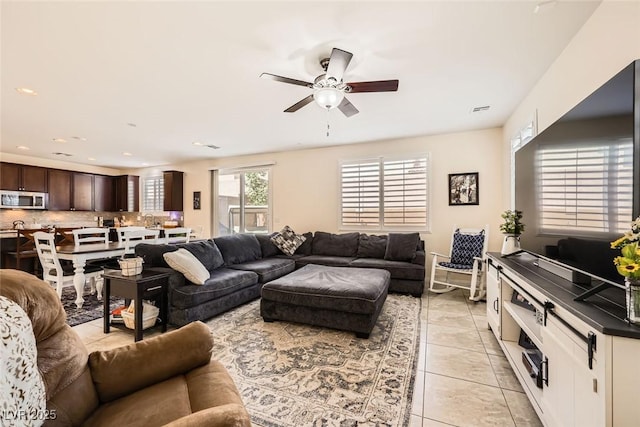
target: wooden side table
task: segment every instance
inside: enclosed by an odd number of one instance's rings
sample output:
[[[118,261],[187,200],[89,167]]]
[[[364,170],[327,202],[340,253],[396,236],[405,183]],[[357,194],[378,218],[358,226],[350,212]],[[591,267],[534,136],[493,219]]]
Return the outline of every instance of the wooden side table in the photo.
[[[168,320],[168,277],[172,274],[169,272],[161,272],[150,270],[143,270],[141,274],[130,276],[123,276],[121,271],[112,270],[104,272],[104,287],[103,291],[104,311],[104,334],[109,333],[112,325],[110,320],[111,312],[109,305],[110,295],[116,295],[128,299],[133,299],[135,308],[134,317],[135,326],[134,333],[135,341],[143,340],[143,312],[142,303],[143,299],[160,298],[160,307],[159,316],[161,320],[162,332],[166,332]]]

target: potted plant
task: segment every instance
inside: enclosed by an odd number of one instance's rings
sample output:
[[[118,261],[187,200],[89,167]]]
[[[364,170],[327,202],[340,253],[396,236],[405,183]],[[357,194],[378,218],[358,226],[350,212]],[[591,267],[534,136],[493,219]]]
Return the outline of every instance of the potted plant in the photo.
[[[526,227],[521,221],[523,215],[521,211],[517,210],[507,210],[500,215],[504,219],[504,223],[500,225],[500,229],[505,236],[501,252],[502,255],[507,255],[516,252],[520,250],[520,236]]]
[[[627,318],[629,323],[640,324],[640,249],[639,245],[640,241],[640,216],[635,221],[631,223],[631,230],[626,232],[623,236],[611,243],[611,249],[621,249],[621,255],[614,258],[613,261],[619,274],[625,278]]]

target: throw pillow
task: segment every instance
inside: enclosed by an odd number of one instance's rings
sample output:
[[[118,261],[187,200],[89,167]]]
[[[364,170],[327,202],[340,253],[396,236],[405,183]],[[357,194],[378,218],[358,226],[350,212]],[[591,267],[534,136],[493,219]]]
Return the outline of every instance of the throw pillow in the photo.
[[[223,265],[224,261],[223,256],[213,240],[212,238],[207,240],[197,241],[178,245],[178,247],[183,248],[192,253],[202,264],[209,272]]]
[[[241,233],[228,235],[221,236],[214,239],[215,244],[219,249],[227,266],[249,262],[262,258],[262,252],[260,244],[255,234]]]
[[[419,233],[391,233],[388,235],[388,239],[384,257],[385,260],[404,261],[408,262],[413,260],[415,258],[417,245],[419,240]]]
[[[17,417],[21,414],[43,414],[46,408],[46,397],[45,386],[37,364],[37,358],[38,354],[32,324],[27,314],[20,305],[6,297],[0,295],[0,334],[2,338],[0,342],[0,353],[2,361],[3,372],[0,376],[0,400],[7,425],[42,425],[42,419],[33,418],[30,423],[24,418]]]
[[[307,232],[302,234],[302,236],[306,239],[298,248],[295,252],[295,254],[302,255],[311,255],[312,251],[313,233],[311,232]]]
[[[210,278],[210,273],[192,253],[185,249],[181,248],[176,251],[165,253],[163,256],[165,260],[170,267],[184,275],[186,279],[195,284],[199,285],[203,285],[206,280]]]
[[[298,247],[301,246],[306,239],[304,236],[297,234],[287,224],[280,232],[275,234],[271,239],[274,244],[284,253],[287,255],[292,256],[295,252]]]
[[[312,250],[313,255],[335,256],[348,257],[353,257],[357,256],[359,236],[360,233],[356,232],[351,233],[335,234],[318,231],[314,235]]]
[[[386,251],[387,241],[387,236],[380,236],[374,235],[360,234],[359,239],[358,247],[357,256],[363,258],[375,258],[379,259],[383,259]]]
[[[481,257],[485,239],[484,230],[477,234],[464,234],[457,230],[456,230],[453,237],[451,257],[450,263],[460,265],[472,265],[475,257]]]

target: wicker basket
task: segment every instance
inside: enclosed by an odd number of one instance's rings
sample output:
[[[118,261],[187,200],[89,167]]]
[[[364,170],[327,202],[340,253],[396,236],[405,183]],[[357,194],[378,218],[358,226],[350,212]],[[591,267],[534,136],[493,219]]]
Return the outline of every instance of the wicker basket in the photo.
[[[159,314],[159,308],[151,304],[143,303],[143,329],[147,329],[155,325],[157,318]],[[135,322],[134,313],[123,309],[121,313],[125,326],[130,329],[135,329]],[[133,306],[134,301],[130,302]]]
[[[121,274],[124,276],[133,276],[141,273],[142,269],[143,259],[140,257],[133,258],[129,258],[118,260],[119,265],[121,269]]]

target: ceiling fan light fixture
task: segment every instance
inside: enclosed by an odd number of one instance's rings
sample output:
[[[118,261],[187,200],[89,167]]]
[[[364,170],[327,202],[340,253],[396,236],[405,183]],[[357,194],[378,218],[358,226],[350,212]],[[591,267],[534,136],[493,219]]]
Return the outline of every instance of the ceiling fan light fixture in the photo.
[[[335,88],[329,87],[322,88],[316,89],[313,95],[315,102],[321,107],[328,110],[333,109],[339,106],[342,101],[344,97],[344,93],[340,90]]]

